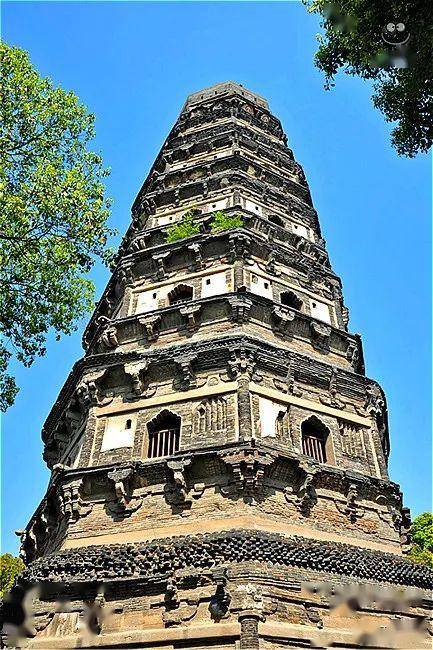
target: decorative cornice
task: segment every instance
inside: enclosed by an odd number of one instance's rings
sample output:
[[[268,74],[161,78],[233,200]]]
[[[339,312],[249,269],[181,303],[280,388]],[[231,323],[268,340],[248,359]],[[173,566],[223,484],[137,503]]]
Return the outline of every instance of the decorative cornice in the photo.
[[[172,363],[175,358],[192,355],[196,357],[196,370],[209,369],[217,364],[226,364],[237,349],[252,350],[257,356],[257,361],[261,368],[270,370],[283,380],[286,380],[288,364],[298,380],[304,383],[314,382],[319,387],[328,388],[333,366],[315,357],[297,353],[291,350],[283,350],[276,345],[256,338],[250,335],[236,334],[237,335],[223,336],[207,341],[200,341],[167,345],[162,348],[142,351],[108,352],[84,357],[75,364],[64,385],[44,424],[42,435],[44,441],[48,440],[62,413],[66,408],[84,374],[102,370],[119,365],[141,362],[155,363],[161,366],[167,363]],[[365,397],[366,386],[371,386],[373,391],[383,400],[386,418],[386,398],[380,386],[373,380],[347,369],[338,369],[338,379],[334,381],[333,390],[337,389],[339,394],[361,398]],[[212,365],[208,362],[212,358]]]
[[[200,568],[204,570],[246,562],[274,566],[299,568],[323,574],[334,574],[361,580],[412,586],[424,589],[433,589],[433,571],[426,566],[418,565],[393,554],[369,550],[345,544],[248,530],[236,530],[212,534],[203,534],[154,540],[146,543],[86,547],[61,551],[35,561],[20,575],[19,581],[22,585],[49,582],[58,584],[60,592],[63,583],[108,582],[121,582],[139,580],[159,582],[179,570]]]

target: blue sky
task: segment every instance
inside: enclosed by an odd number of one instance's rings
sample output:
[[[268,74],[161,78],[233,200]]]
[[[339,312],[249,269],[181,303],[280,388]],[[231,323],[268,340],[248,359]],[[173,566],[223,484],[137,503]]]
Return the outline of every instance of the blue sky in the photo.
[[[300,3],[204,3],[4,2],[2,7],[3,39],[28,51],[35,66],[64,88],[73,90],[97,117],[95,146],[112,170],[107,190],[114,200],[111,223],[123,234],[129,222],[131,204],[188,93],[230,78],[265,96],[282,123],[296,157],[304,167],[335,271],[342,277],[345,298],[351,314],[350,329],[363,335],[367,374],[380,382],[387,393],[390,416],[391,446],[390,473],[393,480],[400,483],[414,515],[431,508],[430,343],[431,314],[430,303],[431,198],[430,157],[421,156],[414,160],[399,158],[389,144],[389,126],[371,104],[369,86],[362,81],[341,75],[334,90],[324,91],[321,73],[312,65],[319,25]],[[57,343],[51,337],[46,357],[36,361],[30,369],[15,368],[21,390],[15,404],[3,419],[3,448],[2,495],[3,551],[17,552],[18,540],[12,531],[25,525],[44,493],[48,477],[42,458],[40,431],[44,421],[72,365],[82,354],[80,340],[84,324],[76,334]],[[107,279],[107,272],[98,266],[92,273],[99,296]]]

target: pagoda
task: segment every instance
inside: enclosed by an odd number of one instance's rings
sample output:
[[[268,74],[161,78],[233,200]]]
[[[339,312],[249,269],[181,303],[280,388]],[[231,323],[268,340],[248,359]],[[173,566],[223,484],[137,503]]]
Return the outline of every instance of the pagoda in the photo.
[[[349,331],[340,278],[333,272],[304,173],[289,147],[280,122],[270,111],[266,100],[236,83],[225,82],[189,95],[133,205],[132,220],[120,246],[112,275],[83,335],[84,356],[74,365],[45,423],[42,434],[51,478],[44,498],[21,535],[22,554],[27,566],[13,593],[38,584],[32,623],[24,622],[22,646],[45,649],[74,647],[218,650],[329,647],[390,647],[387,633],[403,626],[408,635],[431,603],[432,571],[403,557],[409,548],[409,510],[403,506],[401,490],[388,476],[389,439],[386,400],[380,385],[365,375],[361,338]],[[416,647],[431,647],[424,638]]]

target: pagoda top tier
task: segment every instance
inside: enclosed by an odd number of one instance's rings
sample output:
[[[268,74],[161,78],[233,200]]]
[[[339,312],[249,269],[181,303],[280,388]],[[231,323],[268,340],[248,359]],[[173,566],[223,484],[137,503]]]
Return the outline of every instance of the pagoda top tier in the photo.
[[[219,83],[191,94],[187,98],[182,110],[190,107],[194,104],[200,103],[216,97],[234,94],[241,95],[250,101],[267,110],[269,110],[268,102],[261,96],[243,87],[242,85],[232,81],[228,81]]]

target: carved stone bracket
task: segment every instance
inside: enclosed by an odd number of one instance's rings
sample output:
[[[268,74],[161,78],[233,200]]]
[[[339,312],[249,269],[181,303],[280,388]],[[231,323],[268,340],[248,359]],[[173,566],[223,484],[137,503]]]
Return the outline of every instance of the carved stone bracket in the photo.
[[[229,297],[228,300],[231,310],[231,316],[232,320],[238,323],[244,323],[248,321],[250,312],[252,305],[252,301],[245,296],[239,295]]]
[[[81,479],[62,484],[59,486],[58,497],[59,508],[61,515],[66,517],[71,522],[75,522],[80,518],[85,516],[91,512],[92,508],[92,504],[86,503],[82,501],[80,493],[81,491],[82,483]]]
[[[343,324],[347,327],[349,323],[350,319],[350,315],[348,307],[344,305],[341,306],[341,311]]]
[[[15,534],[20,538],[20,546],[19,557],[26,563],[31,562],[36,556],[38,547],[37,540],[34,530],[34,525],[24,529],[15,530]]]
[[[230,380],[235,379],[244,378],[258,382],[262,381],[263,377],[257,370],[257,364],[255,356],[252,351],[242,348],[232,351],[228,364],[227,378]]]
[[[240,233],[236,233],[229,237],[230,257],[230,263],[233,263],[237,260],[246,260],[249,251],[251,246],[251,239],[248,235]]]
[[[296,317],[296,312],[293,310],[278,306],[274,306],[272,310],[272,315],[278,326],[278,330],[282,333],[286,333]]]
[[[186,470],[192,463],[192,457],[183,458],[183,459],[167,461],[167,468],[172,472],[174,488],[168,491],[169,501],[172,503],[181,503],[187,501],[188,490]]]
[[[296,381],[295,369],[293,361],[291,357],[289,357],[287,365],[286,386],[287,392],[292,395],[300,397],[303,395],[303,391],[298,388]]]
[[[133,395],[138,396],[142,395],[144,388],[144,376],[149,367],[150,363],[148,359],[142,361],[123,365],[125,374],[131,378],[132,390]]]
[[[151,236],[152,235],[148,232],[144,232],[139,235],[139,236],[132,240],[129,249],[132,252],[138,252],[145,249],[149,240]]]
[[[358,367],[359,357],[359,351],[358,346],[355,342],[351,341],[348,344],[346,352],[346,357],[348,361],[349,361],[353,369],[356,371]]]
[[[287,501],[293,501],[300,512],[305,515],[309,515],[312,508],[317,501],[317,494],[315,486],[315,476],[317,471],[315,468],[308,465],[300,465],[300,469],[304,476],[303,477],[296,493],[294,492],[293,487],[288,486],[285,491],[285,496]]]
[[[319,399],[322,403],[332,407],[342,409],[347,406],[347,402],[338,398],[337,396],[339,392],[338,391],[337,384],[338,370],[332,367],[330,375],[328,388],[329,392],[329,396],[323,395],[319,396]]]
[[[108,325],[103,331],[100,336],[99,341],[101,345],[104,349],[110,350],[116,348],[119,344],[117,333],[117,329],[115,325]]]
[[[192,260],[190,269],[196,271],[201,270],[204,266],[202,255],[202,249],[201,244],[197,243],[193,243],[186,248],[191,252]]]
[[[363,507],[359,505],[359,492],[357,484],[353,482],[351,482],[348,487],[348,490],[346,496],[346,503],[341,507],[336,501],[337,509],[346,515],[353,524],[357,519],[363,516],[365,511]]]
[[[199,323],[197,318],[201,310],[201,305],[186,305],[188,306],[181,307],[179,311],[181,315],[187,319],[187,328],[189,331],[193,331],[198,328]]]
[[[329,341],[331,334],[331,327],[323,323],[319,323],[315,321],[310,321],[310,329],[312,336],[313,342],[317,347],[321,349],[325,349],[329,347]]]
[[[268,256],[267,262],[265,267],[267,271],[273,275],[277,276],[281,276],[281,271],[276,267],[277,255],[275,251],[271,250]]]
[[[127,286],[131,286],[134,280],[133,269],[133,262],[128,262],[121,265],[117,272],[117,282],[121,290],[124,291]]]
[[[171,251],[167,251],[162,253],[155,253],[151,256],[154,263],[155,269],[155,276],[157,280],[163,280],[166,276],[166,272],[165,263],[168,257],[171,255]]]
[[[132,483],[134,475],[134,469],[131,467],[115,469],[107,473],[107,478],[114,483],[115,501],[114,503],[107,503],[108,509],[114,513],[130,514],[139,508],[142,503],[142,497],[133,497],[132,492]]]
[[[219,567],[213,570],[212,576],[216,585],[216,589],[215,593],[211,598],[209,605],[209,609],[212,619],[218,622],[219,621],[228,615],[230,603],[232,599],[231,595],[227,588],[227,578],[226,571],[223,567]]]
[[[149,341],[155,341],[158,337],[159,334],[158,327],[161,321],[161,315],[150,315],[152,316],[140,317],[138,321],[144,328],[147,340]]]
[[[196,359],[195,356],[186,355],[182,357],[179,357],[174,360],[180,374],[180,378],[176,379],[174,383],[175,387],[182,390],[187,390],[198,387],[198,383],[193,368],[193,364]],[[204,379],[202,386],[205,382]]]
[[[98,384],[106,372],[106,367],[103,370],[86,375],[82,381],[78,386],[76,390],[76,397],[80,406],[84,411],[93,406],[101,404],[102,398]]]
[[[234,480],[234,485],[221,488],[221,492],[226,496],[231,496],[235,493],[242,494],[248,497],[260,497],[263,490],[263,484],[266,468],[273,464],[276,459],[276,455],[262,451],[254,447],[248,448],[238,449],[220,452],[219,456],[224,463],[232,469]]]

